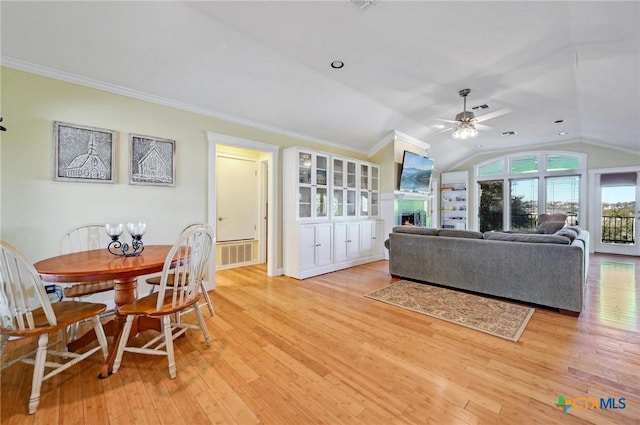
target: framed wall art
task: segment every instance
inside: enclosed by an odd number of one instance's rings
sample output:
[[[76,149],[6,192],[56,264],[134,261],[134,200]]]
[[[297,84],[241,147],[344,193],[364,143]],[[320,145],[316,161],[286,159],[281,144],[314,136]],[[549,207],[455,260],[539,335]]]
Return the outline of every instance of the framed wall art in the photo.
[[[80,125],[54,121],[53,127],[54,149],[54,168],[53,179],[62,181],[114,183],[115,149],[116,131]]]
[[[129,134],[130,152],[130,184],[149,185],[175,186],[175,141],[167,139],[151,137],[141,135]]]

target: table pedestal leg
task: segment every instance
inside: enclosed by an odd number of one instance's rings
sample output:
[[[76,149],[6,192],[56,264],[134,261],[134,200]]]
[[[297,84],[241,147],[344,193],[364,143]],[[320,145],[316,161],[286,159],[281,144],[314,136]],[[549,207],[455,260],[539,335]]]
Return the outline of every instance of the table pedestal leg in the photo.
[[[106,378],[111,374],[114,361],[122,332],[126,318],[119,313],[118,307],[134,302],[137,298],[137,277],[126,279],[118,279],[114,280],[114,298],[116,306],[115,316],[111,323],[112,328],[113,342],[111,346],[106,360],[102,367],[99,378]],[[132,329],[131,335],[135,335]]]

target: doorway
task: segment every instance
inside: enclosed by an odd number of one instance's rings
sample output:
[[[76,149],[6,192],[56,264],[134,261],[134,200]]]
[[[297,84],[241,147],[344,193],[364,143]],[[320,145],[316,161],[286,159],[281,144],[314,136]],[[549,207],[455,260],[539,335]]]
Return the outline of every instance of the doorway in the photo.
[[[640,221],[640,208],[638,204],[640,197],[640,167],[627,167],[616,169],[592,170],[590,177],[594,188],[593,196],[592,227],[594,231],[592,238],[595,252],[636,256],[640,256],[640,246],[638,225]]]
[[[265,234],[266,244],[265,249],[261,251],[266,253],[267,275],[272,277],[283,273],[277,265],[277,236],[279,232],[276,206],[278,205],[277,178],[279,147],[261,142],[215,133],[208,132],[209,149],[208,160],[209,167],[208,182],[208,220],[218,235],[216,227],[218,222],[217,207],[218,203],[217,178],[217,153],[220,146],[231,147],[259,152],[261,156],[260,164],[263,175],[267,175],[265,199],[260,200],[259,204],[265,206],[265,213],[260,215],[260,221],[264,228],[264,232],[258,229],[259,234]],[[215,264],[212,263],[210,273],[215,273]]]

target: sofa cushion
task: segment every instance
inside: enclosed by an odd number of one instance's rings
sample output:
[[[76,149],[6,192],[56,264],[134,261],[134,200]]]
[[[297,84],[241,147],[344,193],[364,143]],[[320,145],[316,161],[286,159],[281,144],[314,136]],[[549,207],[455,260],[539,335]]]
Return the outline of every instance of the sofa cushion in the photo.
[[[449,229],[438,229],[437,234],[438,236],[453,237],[459,238],[478,239],[483,239],[483,233],[479,232],[467,230]]]
[[[432,236],[436,236],[438,229],[421,227],[415,226],[403,225],[401,226],[396,226],[391,230],[395,233],[402,233],[422,235]]]
[[[553,234],[564,227],[566,222],[562,221],[546,221],[544,222],[539,224],[537,228],[537,230],[541,230],[546,234]]]
[[[567,236],[540,234],[527,234],[507,233],[490,231],[484,233],[484,238],[488,240],[521,242],[530,243],[538,243],[561,244],[568,245],[572,242]]]

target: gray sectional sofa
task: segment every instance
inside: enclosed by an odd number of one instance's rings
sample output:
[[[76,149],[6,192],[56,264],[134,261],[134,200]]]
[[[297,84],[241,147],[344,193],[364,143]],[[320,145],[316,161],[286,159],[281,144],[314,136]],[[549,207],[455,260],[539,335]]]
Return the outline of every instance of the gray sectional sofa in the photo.
[[[583,305],[583,295],[588,267],[589,233],[577,227],[563,228],[552,234],[489,232],[483,233],[463,230],[435,229],[407,226],[398,226],[393,229],[386,244],[389,251],[389,270],[392,275],[540,305],[555,308],[566,314],[579,315]]]

